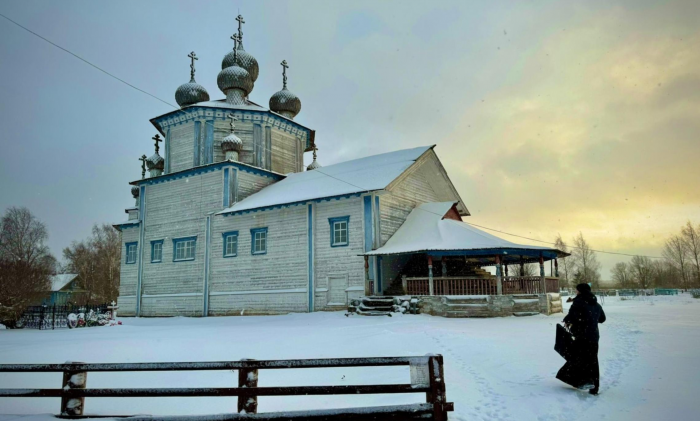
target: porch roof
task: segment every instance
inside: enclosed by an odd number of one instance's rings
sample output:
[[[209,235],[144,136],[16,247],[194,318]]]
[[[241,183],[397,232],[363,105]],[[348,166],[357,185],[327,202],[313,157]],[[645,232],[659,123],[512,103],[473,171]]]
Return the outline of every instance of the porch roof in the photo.
[[[405,254],[426,253],[435,256],[464,256],[483,257],[499,255],[503,256],[505,260],[519,260],[521,255],[527,262],[540,256],[548,260],[558,257],[563,257],[569,254],[553,248],[540,246],[518,244],[500,238],[460,221],[445,218],[455,202],[440,202],[423,204],[413,209],[404,223],[383,247],[362,254],[368,256],[393,255]]]

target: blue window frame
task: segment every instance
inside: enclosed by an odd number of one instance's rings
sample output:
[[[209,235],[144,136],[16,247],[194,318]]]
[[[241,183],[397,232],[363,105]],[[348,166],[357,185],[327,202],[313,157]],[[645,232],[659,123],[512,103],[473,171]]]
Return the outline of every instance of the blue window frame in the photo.
[[[162,260],[163,244],[164,240],[153,240],[155,241],[151,241],[151,263],[158,263],[162,262]]]
[[[329,218],[330,230],[331,243],[331,247],[343,247],[348,246],[349,242],[349,216],[339,217]]]
[[[238,244],[238,231],[231,231],[229,232],[225,232],[222,234],[223,238],[223,257],[233,257],[237,256]]]
[[[250,230],[251,234],[251,254],[255,255],[267,253],[267,236],[268,230],[267,226],[262,228],[255,228]]]
[[[136,242],[125,243],[126,249],[126,264],[132,264],[136,263],[138,243]]]
[[[173,262],[182,261],[190,261],[195,260],[196,242],[197,237],[185,237],[181,238],[173,238]]]

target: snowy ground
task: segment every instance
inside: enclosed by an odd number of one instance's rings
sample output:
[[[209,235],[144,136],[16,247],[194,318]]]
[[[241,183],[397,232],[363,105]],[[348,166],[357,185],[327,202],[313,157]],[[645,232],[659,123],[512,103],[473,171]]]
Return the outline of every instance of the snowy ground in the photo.
[[[0,330],[0,363],[61,363],[69,360],[89,362],[216,361],[245,358],[280,359],[325,357],[404,356],[437,353],[444,354],[448,399],[456,404],[450,419],[465,420],[693,420],[700,419],[700,301],[683,295],[672,297],[650,297],[624,301],[607,296],[604,307],[609,321],[601,327],[601,395],[597,397],[573,390],[553,378],[563,361],[553,350],[554,326],[562,315],[490,319],[448,319],[423,315],[386,317],[346,317],[341,313],[296,314],[272,317],[254,317],[143,319],[124,318],[122,326],[50,331]],[[87,413],[117,414],[134,413],[171,414],[219,413],[235,411],[235,398],[87,398]],[[260,371],[260,386],[384,383],[410,383],[407,367]],[[150,373],[89,373],[87,387],[125,387],[236,386],[237,374],[226,372]],[[425,395],[365,395],[345,397],[260,398],[260,412],[290,409],[324,408],[422,402]],[[57,413],[59,399],[0,398],[0,414]],[[0,387],[60,387],[61,373],[36,374],[0,373]],[[12,416],[0,416],[0,421],[16,419]]]

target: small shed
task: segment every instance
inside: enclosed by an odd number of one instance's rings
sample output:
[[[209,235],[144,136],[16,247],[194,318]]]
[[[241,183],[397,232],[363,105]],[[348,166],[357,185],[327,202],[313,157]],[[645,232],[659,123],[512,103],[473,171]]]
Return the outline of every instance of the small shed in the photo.
[[[50,305],[66,305],[72,303],[82,302],[83,298],[87,291],[83,289],[82,283],[78,274],[59,274],[51,277],[51,289],[49,297],[45,301],[44,303]]]

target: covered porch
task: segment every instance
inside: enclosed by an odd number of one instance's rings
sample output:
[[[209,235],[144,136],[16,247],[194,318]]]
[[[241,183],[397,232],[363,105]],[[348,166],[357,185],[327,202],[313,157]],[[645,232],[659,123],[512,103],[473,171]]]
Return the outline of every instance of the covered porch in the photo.
[[[457,213],[452,202],[422,204],[414,209],[403,224],[384,246],[364,254],[367,291],[375,291],[375,286],[369,278],[369,259],[374,257],[390,285],[381,292],[385,295],[437,296],[474,295],[494,296],[499,295],[534,295],[559,292],[558,259],[569,255],[555,248],[517,244],[497,237],[463,222]],[[539,274],[535,276],[525,276],[525,264],[538,264]],[[549,276],[546,276],[546,266],[549,266]],[[489,267],[495,270],[489,271],[482,269]]]

